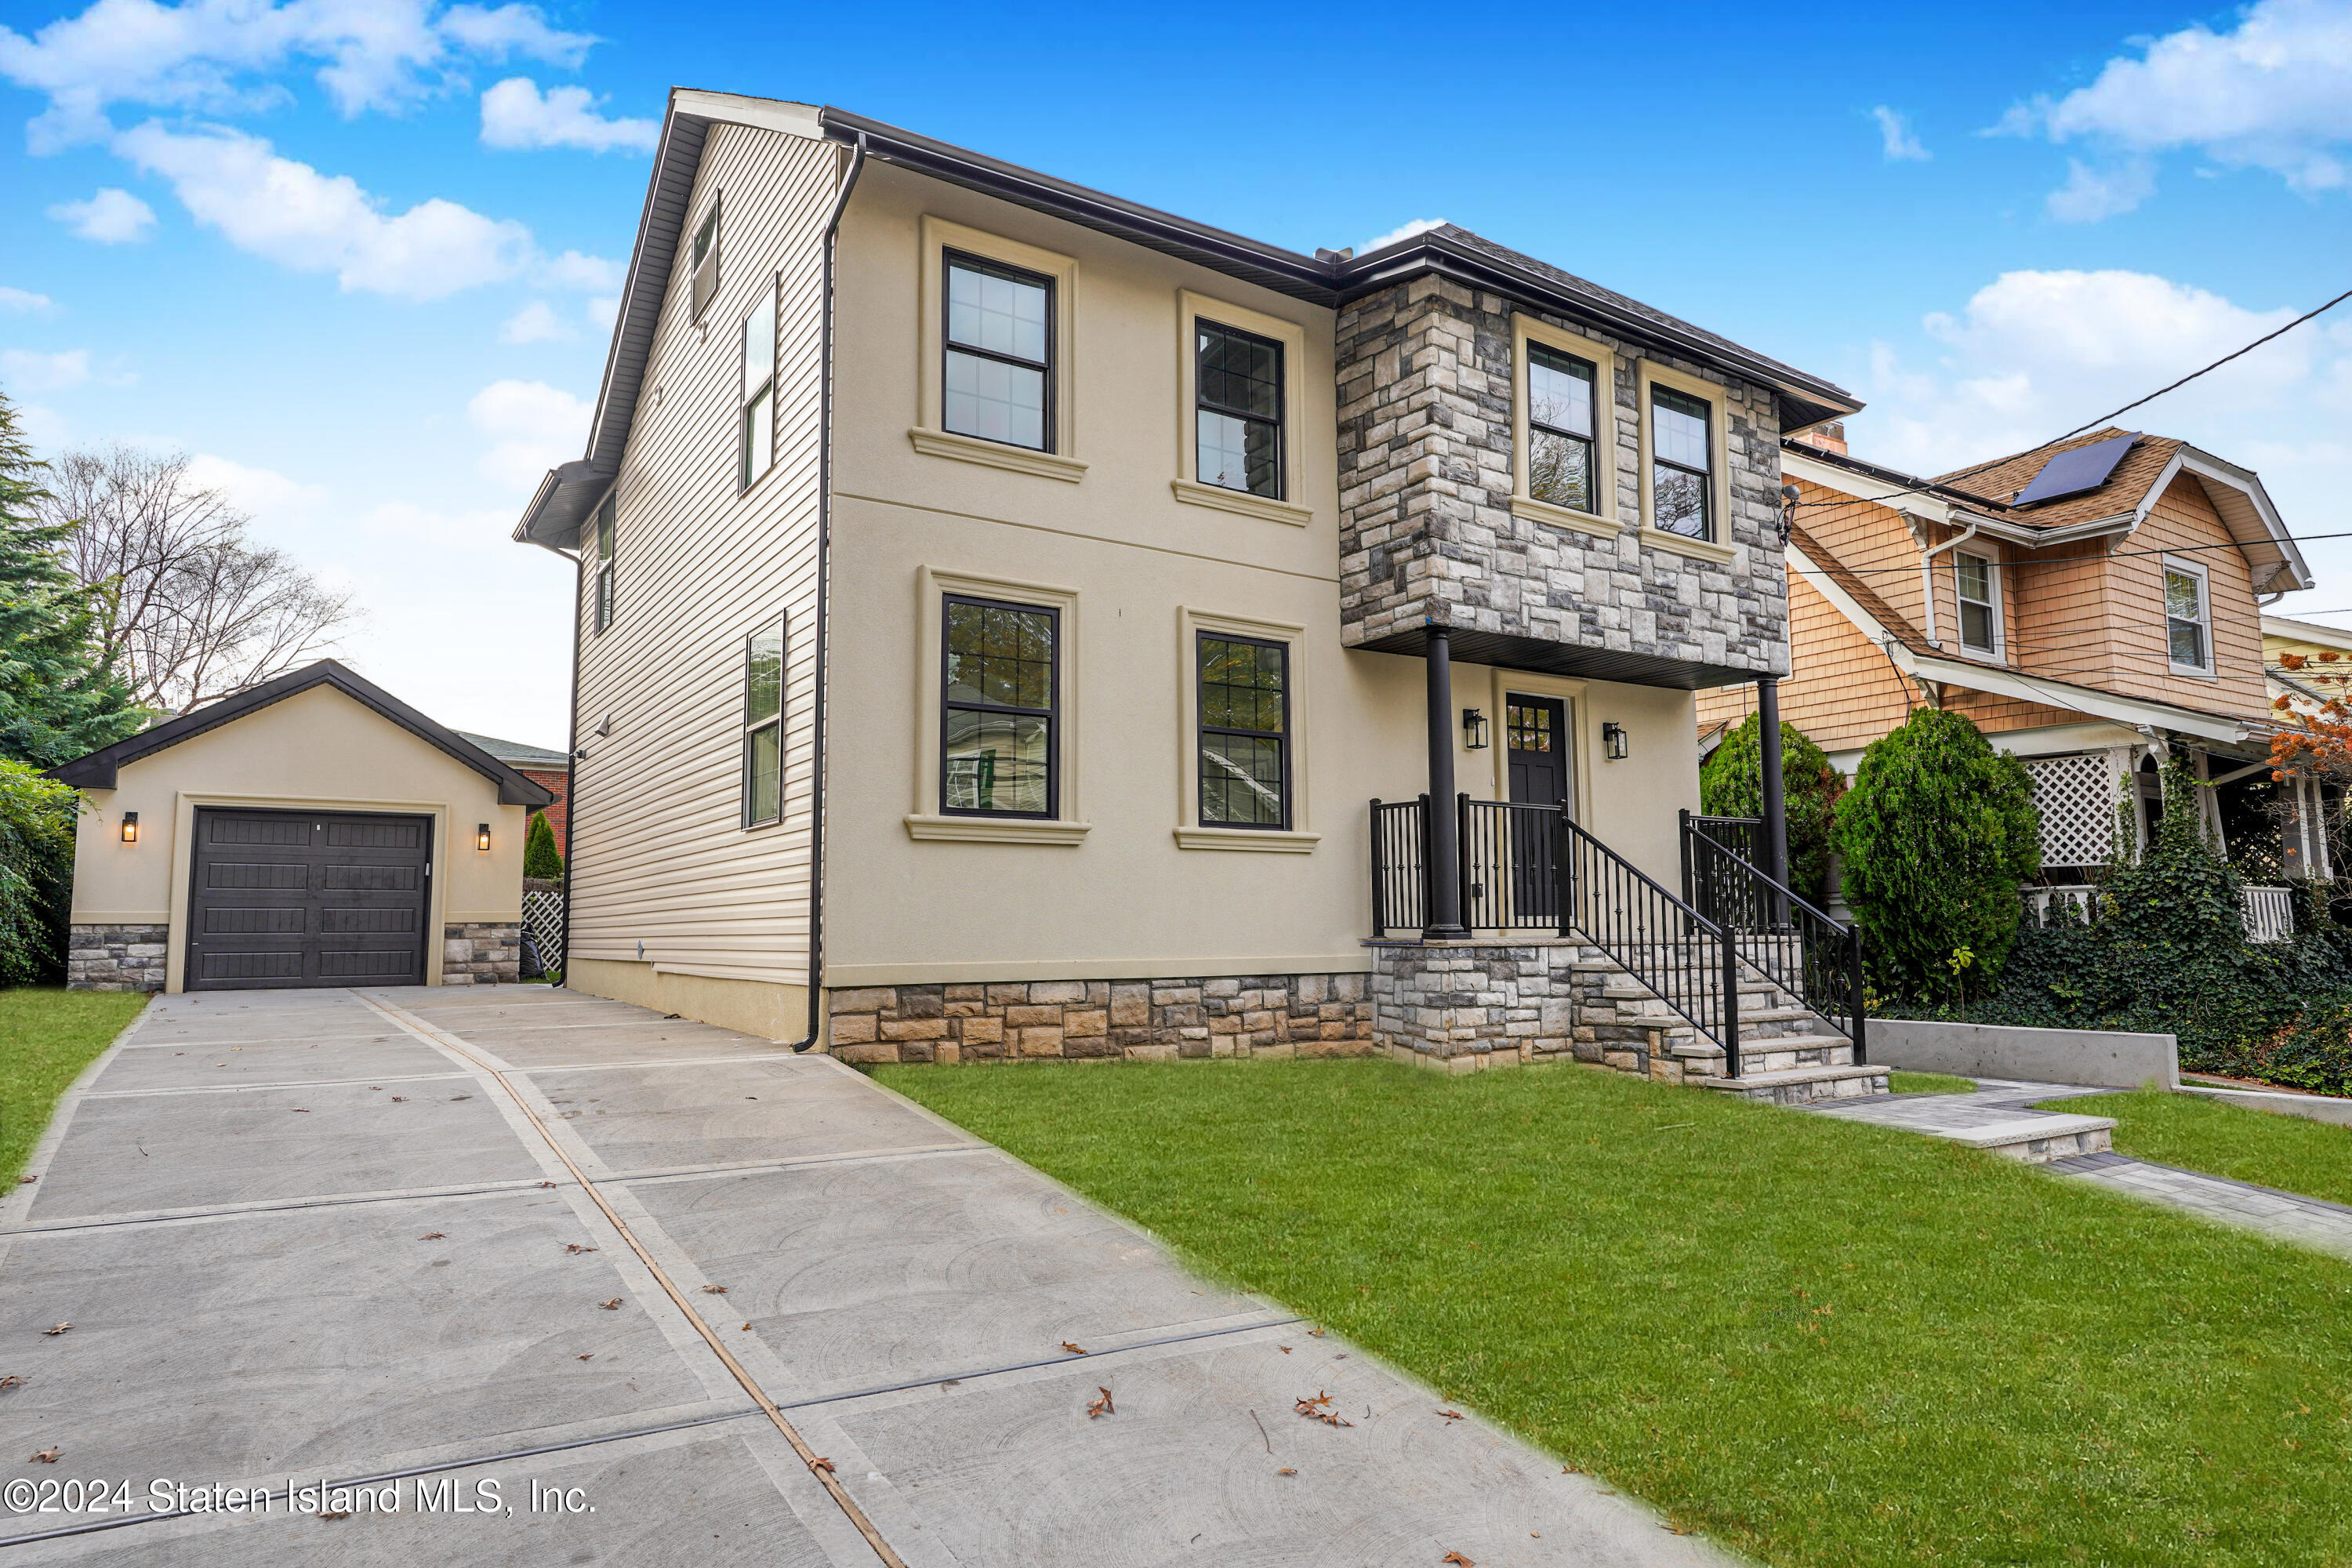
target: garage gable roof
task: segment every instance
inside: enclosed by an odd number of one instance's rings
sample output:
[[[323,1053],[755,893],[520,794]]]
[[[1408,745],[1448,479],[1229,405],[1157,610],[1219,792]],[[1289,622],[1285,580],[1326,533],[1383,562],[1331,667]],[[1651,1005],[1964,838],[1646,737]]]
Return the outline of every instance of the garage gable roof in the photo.
[[[328,685],[498,784],[499,804],[539,808],[552,804],[552,793],[333,659],[322,659],[236,694],[205,706],[48,771],[49,777],[83,789],[116,788],[119,768],[319,686]]]

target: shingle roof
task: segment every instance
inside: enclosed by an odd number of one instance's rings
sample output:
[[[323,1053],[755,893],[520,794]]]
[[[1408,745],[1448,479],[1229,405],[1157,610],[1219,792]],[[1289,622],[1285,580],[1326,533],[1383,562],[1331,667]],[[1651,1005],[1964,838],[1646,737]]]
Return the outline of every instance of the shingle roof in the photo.
[[[499,761],[518,769],[537,769],[542,771],[569,771],[569,759],[565,752],[466,731],[453,731]]]
[[[2041,528],[2055,528],[2116,515],[2136,509],[2185,444],[2179,439],[2142,434],[2101,486],[2074,496],[2004,513],[2004,521]],[[1938,477],[1941,482],[1963,486],[1982,495],[2007,501],[2026,488],[2053,455],[2132,433],[2111,426]]]
[[[1915,653],[1929,651],[1925,638],[1906,619],[1890,606],[1864,578],[1848,568],[1800,525],[1791,523],[1789,530],[1790,543],[1842,589],[1883,628]]]

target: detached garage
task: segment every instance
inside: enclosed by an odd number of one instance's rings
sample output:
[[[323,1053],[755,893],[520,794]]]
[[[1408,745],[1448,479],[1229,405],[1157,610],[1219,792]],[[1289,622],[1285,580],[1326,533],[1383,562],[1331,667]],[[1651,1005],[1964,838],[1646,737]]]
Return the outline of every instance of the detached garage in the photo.
[[[78,836],[67,979],[72,988],[182,991],[513,982],[519,973],[524,833],[528,813],[552,801],[550,791],[333,660],[322,660],[54,769],[51,775],[85,792]]]

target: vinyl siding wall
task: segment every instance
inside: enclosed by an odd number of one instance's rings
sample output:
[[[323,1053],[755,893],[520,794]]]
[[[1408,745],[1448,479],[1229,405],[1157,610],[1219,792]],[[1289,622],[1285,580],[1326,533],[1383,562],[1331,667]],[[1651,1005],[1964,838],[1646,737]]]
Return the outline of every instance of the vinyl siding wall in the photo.
[[[587,533],[579,711],[581,758],[573,773],[572,954],[579,960],[646,962],[667,973],[804,985],[808,953],[823,229],[838,185],[838,150],[765,130],[720,123],[709,132],[617,490],[615,618],[601,636],[593,630],[594,539]],[[748,831],[740,826],[743,638],[782,616],[788,622],[782,822]],[[775,465],[746,492],[738,493],[741,321],[773,278],[780,285]],[[691,237],[716,196],[723,205],[719,289],[698,329],[691,320]],[[612,734],[593,732],[609,714]]]

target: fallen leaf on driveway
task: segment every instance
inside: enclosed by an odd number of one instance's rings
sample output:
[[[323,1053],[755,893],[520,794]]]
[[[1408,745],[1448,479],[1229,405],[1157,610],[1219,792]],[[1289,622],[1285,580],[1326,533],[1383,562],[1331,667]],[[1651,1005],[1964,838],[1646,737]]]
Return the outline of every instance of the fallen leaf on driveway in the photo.
[[[20,1177],[18,1184],[28,1184],[37,1181],[37,1176],[34,1174],[26,1174]]]
[[[541,1188],[552,1188],[558,1184],[552,1181],[543,1181],[536,1184]]]
[[[0,1378],[0,1391],[23,1385],[25,1379],[20,1375],[12,1374]]]
[[[575,1359],[585,1362],[593,1359],[593,1352],[581,1354]]]
[[[318,1519],[328,1521],[337,1521],[350,1518],[350,1510],[331,1511],[321,1510],[315,1515]]]
[[[619,1310],[622,1304],[622,1299],[617,1297],[600,1303],[600,1307],[604,1310]]]
[[[1475,1561],[1459,1552],[1449,1551],[1442,1560],[1442,1563],[1458,1565],[1458,1568],[1475,1568]]]
[[[472,1097],[469,1095],[459,1095],[461,1096],[452,1097],[452,1102],[469,1100]]]
[[[391,1102],[396,1103],[404,1102],[407,1097],[399,1096],[395,1095],[391,1097]]]
[[[597,1247],[576,1244],[566,1244],[565,1250],[567,1254],[575,1255],[598,1251]]]
[[[1331,1407],[1332,1401],[1328,1393],[1318,1391],[1318,1394],[1312,1398],[1300,1397],[1297,1400],[1295,1407],[1297,1414],[1321,1421],[1326,1424],[1337,1426],[1352,1426],[1351,1423],[1339,1416]]]
[[[68,1321],[61,1321],[52,1327],[44,1331],[45,1335],[52,1337],[63,1334],[70,1330],[73,1325]]]
[[[1318,1327],[1310,1329],[1309,1333],[1311,1337],[1324,1337],[1327,1332],[1324,1329]]]
[[[306,1108],[291,1108],[291,1113],[310,1113]],[[400,1097],[394,1097],[396,1099]]]
[[[55,1446],[37,1452],[31,1458],[31,1461],[47,1464],[56,1464],[60,1457],[61,1450]]]
[[[812,1459],[808,1462],[811,1472],[823,1471],[828,1473],[835,1473],[836,1468],[829,1458],[820,1457]]]
[[[418,1239],[427,1241],[446,1238],[446,1233],[433,1232],[420,1236]]]
[[[1292,1348],[1286,1345],[1279,1346],[1278,1347],[1282,1353],[1292,1353]]]
[[[722,1285],[706,1284],[702,1289],[702,1292],[717,1295],[722,1295],[727,1293],[728,1288]]]
[[[1088,1403],[1087,1412],[1090,1419],[1116,1413],[1110,1392],[1107,1387],[1098,1387],[1099,1399]]]
[[[1465,1418],[1457,1410],[1444,1409],[1437,1412],[1440,1416],[1449,1421],[1460,1421]]]
[[[1063,1341],[1060,1347],[1069,1353],[1080,1355],[1087,1353],[1083,1348],[1069,1341]]]

